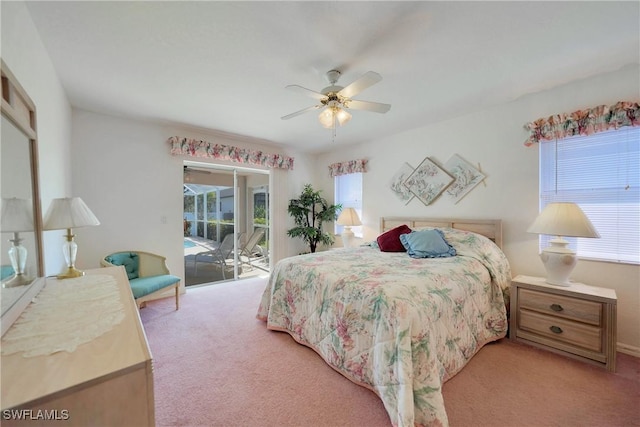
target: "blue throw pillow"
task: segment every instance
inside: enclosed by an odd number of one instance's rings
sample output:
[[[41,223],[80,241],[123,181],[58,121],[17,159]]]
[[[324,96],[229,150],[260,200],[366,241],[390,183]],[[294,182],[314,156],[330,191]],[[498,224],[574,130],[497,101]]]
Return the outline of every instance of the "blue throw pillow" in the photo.
[[[121,252],[119,253],[112,254],[104,258],[106,261],[114,265],[120,266],[124,266],[129,280],[138,278],[139,272],[139,258],[138,254],[129,252]]]
[[[413,258],[423,258],[450,257],[456,255],[456,250],[444,240],[444,235],[442,231],[437,229],[430,229],[428,230],[414,231],[408,234],[403,234],[399,236],[400,241],[407,250],[407,253]]]

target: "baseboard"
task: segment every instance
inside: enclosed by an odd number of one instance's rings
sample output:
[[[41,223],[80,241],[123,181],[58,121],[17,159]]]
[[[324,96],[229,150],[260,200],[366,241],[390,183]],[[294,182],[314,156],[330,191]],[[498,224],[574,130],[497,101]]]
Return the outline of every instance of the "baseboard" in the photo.
[[[619,342],[617,344],[617,350],[618,352],[633,356],[639,358],[640,358],[640,348],[624,344],[623,344]]]

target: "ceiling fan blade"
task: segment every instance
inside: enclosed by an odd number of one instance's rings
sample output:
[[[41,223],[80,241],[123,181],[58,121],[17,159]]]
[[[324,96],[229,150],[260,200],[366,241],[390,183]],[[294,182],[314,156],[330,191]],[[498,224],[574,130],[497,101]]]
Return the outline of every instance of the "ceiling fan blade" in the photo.
[[[382,80],[382,76],[375,72],[369,71],[353,82],[347,86],[340,90],[339,94],[346,98],[351,98],[367,88],[378,82]]]
[[[319,100],[323,100],[327,98],[325,95],[319,92],[309,89],[303,87],[298,85],[289,85],[284,88],[289,89],[294,91]]]
[[[319,105],[315,105],[295,112],[285,116],[281,117],[282,120],[287,120],[310,111],[316,110],[324,106],[320,103]]]
[[[347,103],[349,109],[363,110],[381,113],[385,113],[389,111],[392,105],[381,103],[365,101],[351,100]]]

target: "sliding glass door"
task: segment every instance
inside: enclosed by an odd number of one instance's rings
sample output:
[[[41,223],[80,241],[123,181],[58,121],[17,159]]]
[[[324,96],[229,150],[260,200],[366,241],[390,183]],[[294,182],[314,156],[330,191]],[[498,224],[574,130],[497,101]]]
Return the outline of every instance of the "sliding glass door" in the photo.
[[[268,173],[236,168],[224,168],[207,164],[185,162],[183,183],[184,203],[184,225],[185,281],[188,286],[245,278],[269,271],[269,221],[268,214],[269,210]]]

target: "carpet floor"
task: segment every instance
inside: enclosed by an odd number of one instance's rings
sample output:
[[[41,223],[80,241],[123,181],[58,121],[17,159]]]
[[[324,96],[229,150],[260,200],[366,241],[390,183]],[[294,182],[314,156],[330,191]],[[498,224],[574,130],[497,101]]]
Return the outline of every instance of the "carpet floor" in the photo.
[[[371,391],[352,383],[332,369],[312,350],[298,344],[286,333],[269,331],[255,316],[267,280],[263,278],[245,280],[189,289],[181,300],[181,310],[175,311],[170,298],[151,302],[140,313],[153,356],[157,426],[307,426],[312,427],[389,426],[390,422],[380,399]],[[461,372],[444,385],[443,392],[450,426],[640,426],[640,359],[618,353],[617,373],[610,373],[601,368],[504,339],[484,347]]]

